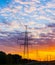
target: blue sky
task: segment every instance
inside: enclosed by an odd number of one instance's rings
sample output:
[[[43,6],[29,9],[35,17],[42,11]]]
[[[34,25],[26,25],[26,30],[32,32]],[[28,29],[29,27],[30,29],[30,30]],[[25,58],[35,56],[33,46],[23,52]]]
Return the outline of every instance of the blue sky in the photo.
[[[39,36],[42,34],[47,35],[50,33],[54,35],[53,36],[52,36],[55,41],[54,37],[55,38],[54,36],[55,36],[54,32],[53,32],[55,29],[54,30],[55,27],[51,28],[53,27],[48,27],[48,25],[53,24],[55,24],[55,0],[11,0],[13,1],[9,0],[0,0],[0,38],[2,38],[6,37],[7,39],[8,36],[12,37],[12,35],[10,34],[5,34],[7,33],[2,34],[1,32],[10,32],[8,33],[13,32],[22,31],[22,33],[25,29],[24,25],[28,25],[28,30],[29,31],[33,33],[29,34],[30,36],[33,35],[33,38],[38,38],[38,39],[43,37]],[[31,26],[31,29],[29,29],[30,28]]]
[[[11,1],[12,0],[0,0],[0,8],[4,8],[4,7],[8,6],[9,3],[10,5]]]

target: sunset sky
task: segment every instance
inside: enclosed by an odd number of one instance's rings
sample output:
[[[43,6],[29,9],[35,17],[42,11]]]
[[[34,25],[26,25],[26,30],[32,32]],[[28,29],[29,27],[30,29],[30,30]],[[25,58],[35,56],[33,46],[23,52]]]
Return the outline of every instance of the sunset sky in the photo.
[[[55,58],[55,0],[0,0],[0,51],[3,51],[7,53],[17,54],[15,53],[22,55],[23,57],[23,50],[24,52],[23,45],[20,47],[21,44],[24,44],[25,32],[25,25],[27,25],[28,31],[28,39],[32,39],[33,40],[28,40],[28,43],[32,45],[29,45],[29,57],[30,59],[41,60],[48,60],[46,59],[50,60],[54,60]],[[19,39],[24,39],[22,40],[17,40]]]

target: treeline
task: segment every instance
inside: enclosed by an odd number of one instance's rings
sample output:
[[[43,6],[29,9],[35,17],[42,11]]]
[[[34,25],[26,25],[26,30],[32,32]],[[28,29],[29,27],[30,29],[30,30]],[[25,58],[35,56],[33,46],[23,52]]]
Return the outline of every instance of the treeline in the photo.
[[[22,60],[22,56],[15,54],[7,54],[1,51],[0,52],[0,64],[22,64],[26,63],[31,62],[31,60],[23,59]]]
[[[53,61],[45,61],[41,62],[41,61],[30,60],[26,59],[22,59],[22,56],[15,54],[7,54],[1,51],[0,52],[0,65],[3,64],[8,64],[6,65],[10,64],[8,65],[12,64],[16,64],[27,65],[55,65],[55,60]]]

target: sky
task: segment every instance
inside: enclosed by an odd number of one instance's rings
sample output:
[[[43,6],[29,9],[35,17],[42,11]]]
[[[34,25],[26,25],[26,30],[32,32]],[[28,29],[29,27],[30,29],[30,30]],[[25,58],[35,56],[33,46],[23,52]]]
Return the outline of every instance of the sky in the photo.
[[[24,33],[25,31],[25,25],[27,25],[28,31],[28,38],[31,39],[30,38],[34,40],[29,40],[29,42],[29,43],[33,45],[32,49],[31,47],[29,47],[30,51],[29,49],[30,53],[30,57],[31,59],[36,59],[41,60],[38,58],[36,58],[37,54],[36,52],[38,48],[38,54],[42,61],[43,59],[44,61],[44,57],[45,59],[47,55],[51,55],[53,60],[54,58],[55,60],[55,54],[54,56],[55,52],[55,0],[0,0],[0,49],[1,51],[5,51],[7,53],[15,53],[23,55],[23,47],[20,49],[19,45],[24,43],[24,40],[21,41],[22,40],[18,40],[19,38],[21,39],[22,38],[24,39],[25,35]],[[17,44],[17,40],[19,41],[18,42]],[[37,47],[35,46],[36,44],[37,46]],[[35,58],[34,57],[35,54]]]

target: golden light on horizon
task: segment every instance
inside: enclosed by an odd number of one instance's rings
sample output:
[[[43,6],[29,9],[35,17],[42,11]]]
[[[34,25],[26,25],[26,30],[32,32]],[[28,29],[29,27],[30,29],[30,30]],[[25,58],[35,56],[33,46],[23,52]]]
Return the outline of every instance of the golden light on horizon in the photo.
[[[29,58],[28,59],[36,60],[41,61],[45,61],[49,60],[47,61],[54,60],[55,60],[55,46],[53,47],[49,47],[51,48],[47,47],[48,48],[43,47],[41,48],[40,46],[38,49],[35,47],[31,48],[30,46],[29,50]],[[21,48],[17,46],[12,48],[13,47],[6,47],[2,45],[0,48],[2,49],[0,50],[3,51],[7,53],[7,54],[11,53],[12,54],[18,54],[22,56],[23,59],[24,57],[24,53],[23,55],[24,51],[23,47],[21,47]],[[24,58],[27,58],[27,54],[26,57]],[[1,47],[2,47],[3,48],[1,48]]]

